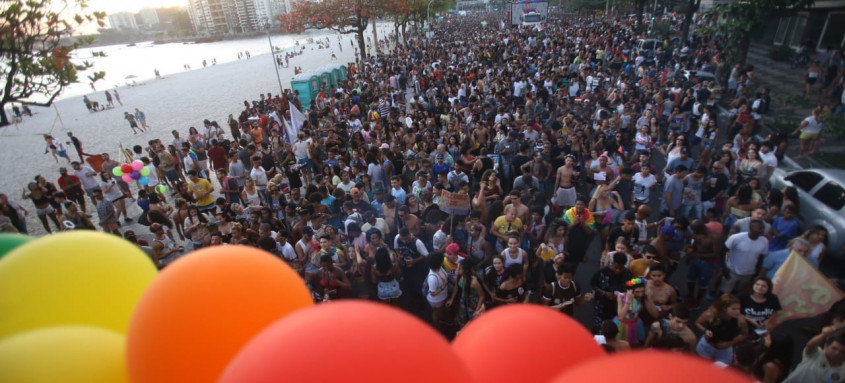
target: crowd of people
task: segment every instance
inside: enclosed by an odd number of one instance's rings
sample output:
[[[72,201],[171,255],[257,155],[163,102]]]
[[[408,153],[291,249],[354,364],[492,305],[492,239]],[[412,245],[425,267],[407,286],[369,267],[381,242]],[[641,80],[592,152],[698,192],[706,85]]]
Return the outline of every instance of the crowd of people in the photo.
[[[150,170],[147,186],[130,185],[111,175],[118,162],[106,157],[101,173],[78,161],[60,170],[59,188],[39,175],[24,191],[48,232],[51,222],[76,229],[97,229],[87,214],[85,194],[96,209],[100,230],[122,235],[145,248],[160,269],[194,249],[230,245],[255,246],[277,255],[299,272],[319,302],[353,298],[381,301],[421,316],[449,338],[475,317],[498,306],[523,303],[542,304],[572,316],[578,306],[592,306],[594,320],[589,326],[609,351],[651,347],[694,353],[771,381],[809,382],[843,375],[845,309],[835,306],[824,330],[807,344],[803,362],[790,375],[792,342],[775,333],[770,320],[781,308],[770,279],[791,253],[799,254],[818,267],[826,253],[824,227],[801,228],[797,219],[800,208],[795,188],[770,189],[768,180],[785,151],[786,137],[754,138],[772,101],[766,89],[752,95],[752,67],[728,66],[718,52],[725,41],[694,35],[688,43],[659,45],[653,56],[635,52],[636,26],[618,19],[552,19],[544,30],[499,28],[498,15],[481,13],[442,21],[434,38],[391,39],[390,48],[348,66],[347,80],[324,88],[304,109],[298,93],[262,94],[222,125],[206,119],[203,126],[133,147],[133,155]],[[121,232],[130,201],[142,208],[138,222],[149,227],[153,239],[143,242],[134,231]],[[470,202],[468,215],[446,214],[439,204],[451,194],[466,195]],[[724,91],[712,82],[684,77],[684,69],[724,73],[731,79]],[[23,233],[21,206],[0,195],[0,211]],[[581,266],[588,262],[600,262],[588,286],[575,283]],[[302,127],[291,121],[291,105],[307,115]],[[683,269],[687,286],[672,286],[668,278]],[[692,322],[692,312],[701,306],[708,308]],[[719,101],[729,110],[720,116]]]

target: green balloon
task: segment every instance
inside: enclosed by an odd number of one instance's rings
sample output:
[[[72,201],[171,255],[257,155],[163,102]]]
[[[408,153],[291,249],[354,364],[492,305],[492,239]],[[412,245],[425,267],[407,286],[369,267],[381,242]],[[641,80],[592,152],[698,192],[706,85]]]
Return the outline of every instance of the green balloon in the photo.
[[[167,191],[167,187],[164,185],[161,184],[155,187],[156,191],[160,194],[165,194]]]
[[[141,177],[142,176],[148,176],[150,173],[151,172],[149,168],[145,167],[140,170]]]
[[[20,246],[32,240],[34,238],[29,236],[20,234],[6,233],[0,233],[0,258],[4,257],[8,253]]]
[[[119,166],[117,166],[113,168],[112,173],[115,177],[120,177],[124,174]]]

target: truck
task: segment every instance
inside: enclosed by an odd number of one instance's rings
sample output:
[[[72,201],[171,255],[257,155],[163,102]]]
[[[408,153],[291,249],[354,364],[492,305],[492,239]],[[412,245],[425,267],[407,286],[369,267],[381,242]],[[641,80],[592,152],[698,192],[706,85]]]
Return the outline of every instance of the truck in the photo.
[[[509,4],[508,17],[511,26],[520,26],[518,25],[528,26],[540,24],[545,22],[548,16],[549,4],[545,1],[523,0],[518,2],[513,2]]]

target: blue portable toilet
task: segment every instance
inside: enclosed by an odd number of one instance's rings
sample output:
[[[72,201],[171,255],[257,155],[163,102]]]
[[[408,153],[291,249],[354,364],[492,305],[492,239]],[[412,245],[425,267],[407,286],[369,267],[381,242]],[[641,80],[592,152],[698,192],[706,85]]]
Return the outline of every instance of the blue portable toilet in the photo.
[[[305,109],[309,108],[312,97],[313,99],[318,94],[321,87],[321,79],[318,73],[316,74],[312,71],[307,71],[294,76],[291,81],[291,90],[299,92],[299,98],[302,105]]]

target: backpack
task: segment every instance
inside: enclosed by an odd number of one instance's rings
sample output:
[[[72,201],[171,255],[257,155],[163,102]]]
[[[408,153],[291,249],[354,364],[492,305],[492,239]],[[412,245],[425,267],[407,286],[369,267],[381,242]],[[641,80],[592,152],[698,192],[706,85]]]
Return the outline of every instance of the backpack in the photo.
[[[421,290],[423,297],[427,297],[429,294],[430,290],[428,284],[428,279],[426,276],[426,278],[423,282]],[[448,290],[448,279],[440,276],[439,271],[433,274],[437,277],[437,279],[441,281],[441,283],[446,283],[447,285],[446,290]]]

